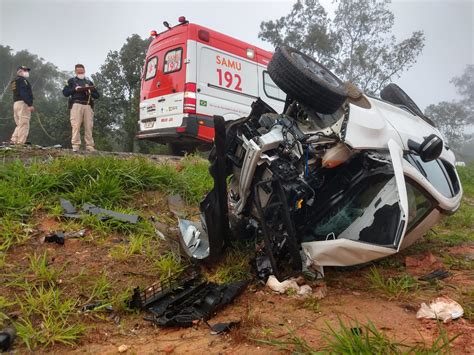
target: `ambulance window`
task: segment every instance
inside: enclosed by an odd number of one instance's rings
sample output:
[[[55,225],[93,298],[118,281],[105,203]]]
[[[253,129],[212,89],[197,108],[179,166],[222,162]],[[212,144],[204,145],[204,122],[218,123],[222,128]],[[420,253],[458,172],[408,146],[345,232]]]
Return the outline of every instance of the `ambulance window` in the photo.
[[[286,99],[286,93],[283,92],[273,81],[267,71],[263,71],[263,86],[265,94],[270,98],[272,98],[281,101],[285,101]]]
[[[155,55],[155,57],[150,58],[147,63],[146,69],[145,80],[149,80],[155,77],[157,69],[157,65],[158,59]]]
[[[181,69],[182,61],[182,48],[178,48],[167,52],[164,58],[164,64],[163,71],[165,74],[175,72],[180,70]]]

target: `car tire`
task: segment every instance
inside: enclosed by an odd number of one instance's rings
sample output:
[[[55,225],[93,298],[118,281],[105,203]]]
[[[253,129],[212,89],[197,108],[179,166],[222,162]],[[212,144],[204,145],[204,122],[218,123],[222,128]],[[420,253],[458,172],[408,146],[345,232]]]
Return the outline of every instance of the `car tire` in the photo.
[[[382,89],[380,93],[380,97],[384,100],[396,105],[401,105],[406,107],[414,114],[418,116],[424,120],[431,125],[435,127],[435,124],[430,118],[426,117],[419,107],[416,104],[399,86],[393,83],[390,83]]]
[[[267,68],[269,74],[273,81],[286,93],[293,99],[297,100],[318,112],[324,114],[331,114],[338,110],[345,101],[348,95],[347,91],[343,82],[328,69],[316,61],[312,58],[297,50],[286,46],[280,46],[275,52]]]

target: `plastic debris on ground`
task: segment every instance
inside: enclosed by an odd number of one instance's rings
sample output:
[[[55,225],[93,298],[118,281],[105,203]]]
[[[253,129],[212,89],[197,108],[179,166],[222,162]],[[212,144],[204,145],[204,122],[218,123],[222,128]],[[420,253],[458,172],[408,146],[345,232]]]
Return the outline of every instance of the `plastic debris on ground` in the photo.
[[[109,304],[104,304],[103,302],[97,301],[99,302],[95,302],[84,305],[81,310],[83,312],[88,312],[93,311],[104,310],[108,312],[112,312],[113,310],[112,306]]]
[[[289,279],[282,282],[278,281],[278,279],[273,275],[269,275],[266,285],[268,287],[272,290],[278,293],[283,294],[293,291],[298,295],[302,296],[311,294],[313,290],[309,285],[302,285],[300,286],[295,278]]]
[[[418,280],[423,281],[425,281],[440,280],[448,277],[452,274],[445,270],[437,269],[439,270],[435,270],[425,275],[419,277]]]
[[[80,238],[84,237],[86,233],[85,229],[75,232],[70,232],[66,233],[62,231],[58,231],[45,237],[44,242],[52,243],[56,243],[60,245],[64,245],[66,239],[76,238]]]
[[[13,327],[9,327],[0,331],[0,351],[8,351],[12,345],[16,336],[16,331]]]
[[[160,326],[172,326],[189,327],[199,321],[206,321],[213,316],[215,312],[229,304],[239,295],[244,291],[247,285],[248,281],[240,281],[224,284],[217,284],[203,280],[200,274],[194,270],[190,275],[185,277],[177,282],[171,279],[165,280],[151,286],[142,291],[138,288],[135,289],[132,299],[129,303],[130,307],[144,309],[151,314],[144,319]]]
[[[425,318],[426,319],[437,319],[441,320],[445,323],[463,316],[464,311],[460,304],[453,300],[447,297],[441,296],[443,297],[438,297],[431,301],[429,305],[422,303],[421,306],[416,315],[417,319]]]
[[[230,331],[231,329],[240,325],[240,321],[230,321],[232,322],[219,323],[213,324],[215,325],[210,326],[211,331],[211,335],[219,335]]]
[[[91,204],[85,203],[82,207],[82,212],[97,216],[99,220],[104,221],[108,220],[112,218],[124,222],[134,224],[138,223],[140,219],[139,215],[134,215],[117,212],[101,208]],[[69,218],[83,218],[84,214],[80,212],[74,207],[70,201],[60,198],[60,204],[64,211],[63,216]]]

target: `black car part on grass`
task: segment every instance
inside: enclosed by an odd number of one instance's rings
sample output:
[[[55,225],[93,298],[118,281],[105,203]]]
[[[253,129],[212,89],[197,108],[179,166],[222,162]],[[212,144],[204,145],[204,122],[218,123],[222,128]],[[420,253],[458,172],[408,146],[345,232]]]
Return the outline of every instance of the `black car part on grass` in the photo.
[[[124,222],[134,224],[138,223],[141,218],[137,215],[132,215],[113,211],[101,208],[91,204],[85,203],[82,208],[83,212],[93,215],[98,216],[99,220],[104,221],[108,220],[112,218]],[[65,199],[60,198],[60,204],[64,211],[63,216],[69,218],[81,218],[85,215],[79,212],[72,204],[71,202]]]
[[[0,351],[8,351],[12,345],[16,336],[16,331],[13,327],[9,327],[0,331]]]
[[[145,309],[152,314],[144,319],[160,326],[173,326],[188,327],[193,325],[197,321],[205,321],[211,318],[215,312],[229,304],[239,295],[243,292],[247,285],[247,281],[240,281],[221,285],[203,280],[199,274],[194,272],[193,274],[178,282],[167,280],[158,284],[153,285],[142,291],[135,289],[132,299],[129,305],[135,308]]]
[[[226,141],[225,122],[223,117],[219,116],[214,116],[215,137],[214,142],[214,146],[209,159],[211,163],[209,169],[210,174],[214,181],[213,189],[208,193],[200,204],[202,222],[200,226],[190,221],[183,220],[179,220],[180,230],[183,237],[180,240],[183,250],[188,256],[203,260],[215,261],[220,255],[223,249],[228,243],[230,234],[228,214],[228,209],[227,184],[226,179],[228,175],[226,167]],[[194,228],[194,232],[190,232],[189,228]],[[188,233],[192,233],[193,235],[186,236]]]
[[[64,245],[65,241],[65,236],[63,232],[59,231],[53,234],[46,236],[44,241],[50,243],[56,243],[60,245]]]
[[[172,277],[164,278],[160,281],[142,290],[137,286],[133,291],[132,299],[129,302],[129,307],[132,308],[145,310],[154,303],[169,293],[174,289],[180,287],[184,287],[188,283],[200,277],[198,270],[194,269],[188,269],[180,279],[176,280]]]
[[[450,276],[452,274],[445,270],[438,269],[425,275],[419,277],[418,280],[422,281],[426,281],[439,280],[446,278]]]
[[[84,237],[86,233],[85,229],[75,232],[70,232],[66,233],[62,231],[57,231],[52,234],[45,237],[44,241],[50,243],[56,243],[62,245],[64,245],[65,241],[65,239],[75,238],[79,238]]]
[[[82,218],[82,216],[72,204],[71,202],[65,199],[61,198],[60,199],[60,204],[64,211],[63,216],[69,218]]]
[[[96,206],[91,204],[87,203],[83,205],[82,210],[90,214],[98,216],[100,220],[104,221],[112,218],[120,221],[135,224],[139,221],[140,217],[138,215],[134,215],[126,214],[105,209]]]
[[[237,327],[240,325],[240,321],[231,321],[229,322],[219,323],[213,324],[215,325],[210,326],[211,331],[211,335],[217,335],[228,332],[233,328]]]
[[[302,263],[295,228],[291,218],[286,196],[283,188],[284,180],[278,177],[268,181],[261,181],[255,184],[254,197],[260,219],[263,237],[265,244],[265,250],[271,264],[273,273],[279,280],[287,279],[298,274],[302,271]],[[259,188],[267,188],[277,192],[273,200],[264,208],[262,207],[258,191]]]
[[[222,250],[229,241],[229,236],[230,232],[229,228],[228,209],[227,186],[226,179],[227,175],[226,170],[225,143],[225,119],[221,116],[214,116],[215,139],[214,140],[215,147],[214,152],[214,158],[209,168],[209,171],[214,181],[214,187],[206,196],[200,204],[200,209],[204,216],[205,220],[205,224],[208,236],[209,246],[209,260],[214,260],[221,255]]]

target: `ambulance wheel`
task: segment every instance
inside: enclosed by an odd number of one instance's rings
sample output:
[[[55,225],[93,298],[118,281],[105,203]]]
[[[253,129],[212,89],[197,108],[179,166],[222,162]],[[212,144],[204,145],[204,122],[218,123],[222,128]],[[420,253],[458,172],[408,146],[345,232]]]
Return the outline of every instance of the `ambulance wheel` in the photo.
[[[347,91],[343,82],[328,69],[316,61],[312,58],[297,50],[286,46],[280,46],[275,52],[267,68],[269,74],[273,81],[286,93],[292,98],[310,107],[319,113],[327,114],[331,114],[341,107],[348,95]]]

